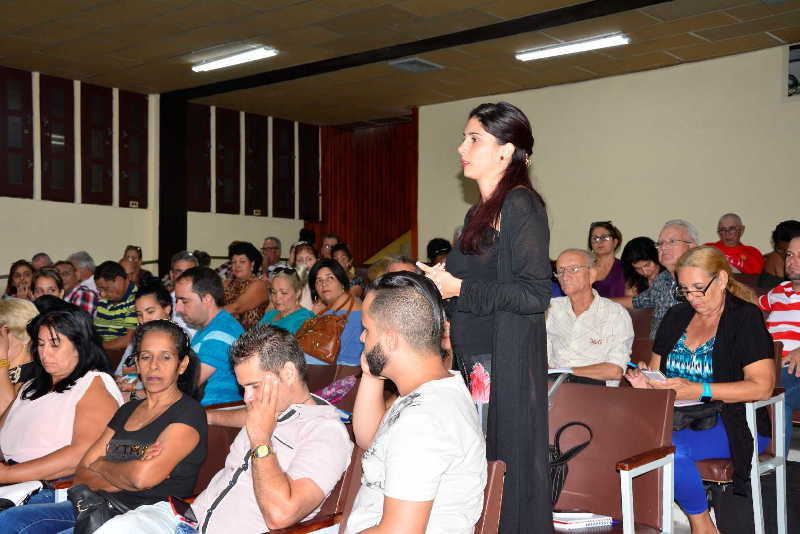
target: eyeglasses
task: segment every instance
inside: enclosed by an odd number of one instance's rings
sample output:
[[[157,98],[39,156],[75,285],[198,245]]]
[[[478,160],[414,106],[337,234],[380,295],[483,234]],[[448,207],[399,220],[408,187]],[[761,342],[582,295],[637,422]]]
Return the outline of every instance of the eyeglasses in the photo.
[[[693,243],[691,241],[683,240],[677,240],[673,239],[666,241],[660,241],[655,244],[656,249],[668,248],[672,248],[678,246],[682,243],[689,245]]]
[[[285,273],[291,275],[297,272],[295,268],[286,266],[281,266],[270,270],[269,275],[271,279],[278,275],[280,273]]]
[[[718,227],[717,232],[721,234],[724,233],[731,233],[736,232],[739,230],[739,226],[730,226],[728,227]]]
[[[260,251],[265,252],[273,250],[280,250],[280,247],[275,246],[273,247],[262,247]]]
[[[703,289],[688,289],[677,286],[673,289],[674,295],[677,300],[686,300],[689,295],[692,295],[696,297],[704,297],[709,289],[711,285],[717,277],[717,274],[715,274],[708,283]]]
[[[587,265],[575,265],[571,266],[563,267],[557,269],[554,273],[555,276],[559,278],[563,277],[566,273],[572,274],[576,274],[582,269],[588,269],[591,267]]]
[[[593,236],[590,238],[591,242],[596,243],[598,243],[602,241],[611,241],[613,238],[613,236],[609,234],[602,234],[604,235]]]

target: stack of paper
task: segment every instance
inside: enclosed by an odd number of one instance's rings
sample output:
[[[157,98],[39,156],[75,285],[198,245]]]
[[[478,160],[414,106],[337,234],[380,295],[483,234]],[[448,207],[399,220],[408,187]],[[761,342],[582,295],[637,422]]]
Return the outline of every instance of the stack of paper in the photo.
[[[609,526],[613,524],[612,517],[598,514],[578,512],[553,512],[553,519],[554,529],[561,531],[567,531],[583,529],[587,528]]]

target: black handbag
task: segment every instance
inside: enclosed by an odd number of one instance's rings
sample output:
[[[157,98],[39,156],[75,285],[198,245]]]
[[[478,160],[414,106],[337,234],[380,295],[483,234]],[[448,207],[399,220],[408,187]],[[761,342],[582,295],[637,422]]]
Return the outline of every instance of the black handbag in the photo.
[[[679,407],[674,408],[673,427],[673,431],[677,431],[689,428],[696,431],[707,430],[713,428],[717,422],[717,416],[721,411],[723,406],[723,402],[718,400],[696,405]]]
[[[67,495],[75,510],[76,520],[73,534],[92,534],[111,518],[128,512],[131,508],[118,500],[113,494],[106,492],[98,493],[81,484],[68,489]]]
[[[591,442],[593,435],[590,427],[582,422],[569,422],[560,427],[555,435],[554,444],[549,445],[549,473],[551,482],[552,502],[554,506],[558,500],[565,483],[568,473],[568,462],[587,447]],[[586,429],[590,437],[584,442],[573,447],[566,451],[562,452],[560,446],[560,438],[562,433],[568,428],[574,426],[580,426]]]

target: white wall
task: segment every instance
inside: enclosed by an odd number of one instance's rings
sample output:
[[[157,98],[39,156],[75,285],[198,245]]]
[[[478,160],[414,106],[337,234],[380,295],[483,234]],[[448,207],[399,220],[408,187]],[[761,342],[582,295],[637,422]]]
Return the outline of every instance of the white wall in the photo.
[[[612,219],[627,239],[641,235],[655,237],[665,219],[686,218],[698,226],[702,240],[716,240],[717,217],[728,211],[739,212],[747,227],[744,241],[768,252],[770,234],[777,222],[791,218],[800,219],[800,191],[798,133],[800,126],[800,97],[789,99],[786,95],[788,46],[772,49],[640,73],[424,107],[420,108],[419,155],[419,239],[421,251],[429,239],[436,236],[450,237],[455,226],[460,224],[469,205],[464,196],[476,199],[475,185],[462,177],[456,150],[469,111],[481,102],[508,100],[525,111],[535,128],[534,182],[547,201],[551,228],[551,257],[566,247],[584,247],[590,221]]]

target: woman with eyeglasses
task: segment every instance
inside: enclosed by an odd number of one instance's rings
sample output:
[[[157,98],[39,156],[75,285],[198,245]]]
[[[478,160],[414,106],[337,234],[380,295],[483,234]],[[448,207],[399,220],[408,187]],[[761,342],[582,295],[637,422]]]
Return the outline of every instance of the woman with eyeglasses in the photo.
[[[133,245],[128,245],[125,249],[122,259],[132,267],[132,271],[130,274],[131,281],[139,287],[150,281],[154,277],[150,271],[141,268],[142,260],[142,250],[140,247]]]
[[[312,312],[300,305],[300,301],[304,284],[300,279],[295,269],[290,267],[278,267],[273,270],[271,277],[270,298],[273,309],[267,311],[258,324],[267,324],[281,327],[294,334],[302,327],[306,320],[314,316]]]
[[[621,245],[622,235],[618,228],[613,225],[611,221],[600,221],[591,223],[588,238],[588,249],[594,253],[596,258],[597,281],[592,286],[600,296],[607,298],[620,297],[625,296],[625,277],[621,261],[614,256]]]
[[[224,281],[225,309],[237,319],[245,330],[248,330],[257,324],[269,306],[269,282],[260,278],[257,274],[260,270],[263,258],[260,252],[251,242],[236,242],[229,247],[230,268],[234,279]]]
[[[681,301],[670,309],[660,324],[649,364],[640,363],[640,368],[659,369],[667,378],[661,381],[647,379],[639,370],[630,370],[626,376],[635,388],[675,389],[676,399],[688,401],[720,401],[708,407],[711,413],[695,419],[688,427],[672,431],[675,448],[675,499],[688,516],[693,534],[719,533],[710,518],[704,487],[695,463],[703,459],[732,458],[734,470],[734,492],[748,491],[753,439],[746,423],[743,403],[771,397],[776,382],[772,342],[752,290],[732,278],[730,265],[721,251],[713,247],[703,246],[686,251],[678,260],[676,293]],[[771,434],[770,420],[764,408],[757,411],[757,439],[760,453],[767,447]],[[686,412],[676,413],[676,422],[687,418]]]

